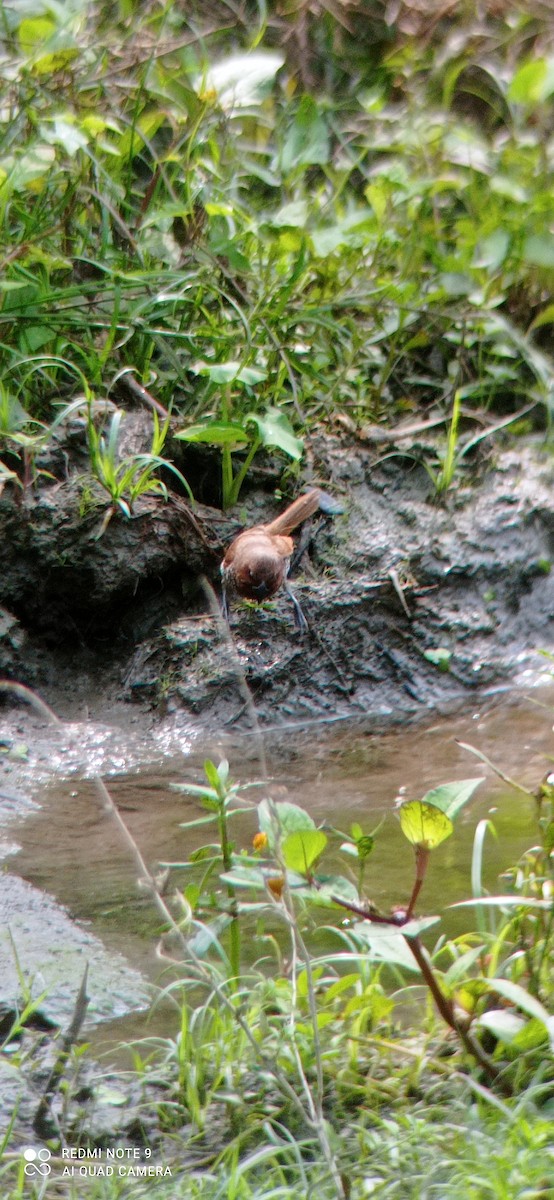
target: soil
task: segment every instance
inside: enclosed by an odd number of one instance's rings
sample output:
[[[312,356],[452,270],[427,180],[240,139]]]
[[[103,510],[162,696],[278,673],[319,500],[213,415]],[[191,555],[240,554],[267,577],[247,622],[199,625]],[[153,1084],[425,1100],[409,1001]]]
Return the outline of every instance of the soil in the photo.
[[[342,502],[343,515],[315,518],[302,532],[292,578],[311,630],[303,637],[295,630],[291,603],[285,594],[270,606],[233,606],[229,636],[201,579],[206,578],[218,589],[219,565],[226,545],[244,525],[273,518],[285,502],[275,502],[279,465],[268,460],[237,510],[228,513],[172,495],[167,503],[152,495],[139,498],[130,519],[117,511],[104,528],[106,506],[77,475],[38,486],[24,496],[7,486],[0,498],[0,522],[3,532],[3,570],[0,582],[0,674],[32,686],[64,717],[93,700],[93,717],[133,701],[149,708],[154,720],[177,713],[190,729],[243,728],[250,722],[242,678],[249,684],[261,725],[363,716],[384,724],[439,710],[476,692],[509,686],[523,669],[541,664],[536,652],[550,647],[554,630],[553,538],[554,534],[554,463],[539,439],[496,450],[494,459],[472,464],[439,504],[427,471],[414,461],[430,449],[411,446],[409,457],[388,447],[385,458],[372,448],[327,435],[312,438],[308,476]],[[203,461],[203,492],[209,496],[210,462]],[[212,493],[217,494],[218,462],[211,459]]]

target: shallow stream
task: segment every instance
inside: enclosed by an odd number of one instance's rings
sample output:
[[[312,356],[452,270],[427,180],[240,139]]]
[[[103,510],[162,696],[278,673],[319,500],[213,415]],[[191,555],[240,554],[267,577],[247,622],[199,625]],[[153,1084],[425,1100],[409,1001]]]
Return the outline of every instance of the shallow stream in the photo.
[[[354,819],[370,832],[383,820],[367,874],[368,894],[384,910],[407,900],[413,879],[413,854],[402,836],[394,810],[396,797],[419,798],[429,789],[449,780],[483,776],[483,782],[457,823],[454,835],[433,853],[429,873],[418,907],[419,914],[444,911],[446,905],[471,897],[470,868],[475,827],[484,816],[491,819],[498,837],[487,836],[484,859],[484,885],[490,891],[503,890],[498,877],[537,839],[536,808],[457,743],[469,742],[506,773],[533,790],[549,769],[553,752],[554,689],[540,689],[519,700],[501,700],[465,714],[378,735],[360,725],[320,725],[268,737],[267,754],[274,799],[288,799],[305,807],[319,823],[326,821],[346,832]],[[72,776],[52,781],[36,796],[41,806],[12,830],[21,849],[7,861],[8,870],[56,899],[112,952],[117,952],[155,984],[164,983],[162,967],[154,951],[159,930],[157,915],[137,886],[135,868],[109,816],[102,809],[92,781]],[[173,754],[127,774],[113,774],[106,782],[150,869],[160,861],[186,860],[195,847],[213,838],[208,827],[185,832],[180,825],[203,814],[198,802],[171,790],[170,782],[203,782],[203,759],[229,757],[233,779],[246,783],[259,777],[254,739],[211,738],[186,753]],[[144,1027],[144,1015],[101,1027],[100,1039],[139,1036]],[[249,847],[257,827],[254,810],[235,819],[235,845]],[[470,920],[465,909],[446,914],[448,932],[461,931]]]

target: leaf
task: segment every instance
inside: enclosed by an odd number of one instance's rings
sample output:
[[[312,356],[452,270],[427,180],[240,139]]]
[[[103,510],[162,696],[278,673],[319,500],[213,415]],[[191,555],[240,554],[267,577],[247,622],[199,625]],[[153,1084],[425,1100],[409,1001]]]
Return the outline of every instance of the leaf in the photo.
[[[275,820],[277,821],[282,839],[295,832],[316,830],[315,822],[304,809],[289,802],[280,802],[274,803],[270,806],[267,800],[262,800],[258,807],[258,817],[260,832],[265,833],[271,850],[275,845]]]
[[[323,875],[318,872],[316,886],[304,889],[302,894],[314,904],[337,908],[337,900],[341,899],[359,905],[359,897],[357,889],[352,881],[343,876],[331,875]]]
[[[286,137],[281,154],[281,167],[285,175],[298,166],[316,164],[325,165],[329,160],[330,151],[327,125],[314,98],[308,95],[303,95],[294,119]]]
[[[195,82],[195,87],[201,99],[207,102],[214,96],[225,110],[247,106],[258,102],[263,91],[271,84],[275,76],[284,63],[284,56],[276,51],[260,51],[247,54],[234,54],[222,60],[211,68]]]
[[[264,890],[265,886],[265,875],[259,867],[234,866],[231,870],[221,874],[219,877],[221,882],[227,885],[246,888],[252,890]]]
[[[249,437],[242,426],[219,421],[213,421],[196,424],[175,433],[176,439],[195,443],[205,443],[217,446],[229,445],[230,446],[248,443]]]
[[[523,247],[523,257],[526,262],[541,267],[550,268],[554,267],[554,237],[550,234],[544,234],[542,235],[531,235],[525,239]]]
[[[506,1043],[511,1043],[525,1028],[526,1020],[514,1012],[504,1009],[488,1010],[480,1016],[475,1023],[477,1027],[487,1029],[500,1040]]]
[[[528,329],[528,333],[529,333],[548,324],[554,324],[554,304],[548,304],[535,318]]]
[[[266,370],[242,366],[238,360],[230,360],[225,363],[214,364],[198,361],[188,368],[191,372],[199,376],[205,377],[218,384],[224,384],[238,382],[251,386],[267,379],[267,374]]]
[[[444,672],[449,670],[452,657],[452,652],[445,648],[438,648],[436,649],[428,649],[423,652],[423,657]]]
[[[402,831],[409,842],[414,845],[419,845],[429,849],[434,849],[453,832],[453,825],[450,819],[435,805],[416,800],[407,802],[401,805],[399,812]]]
[[[294,461],[299,461],[303,453],[303,441],[295,436],[293,429],[285,413],[281,410],[270,406],[262,416],[254,413],[249,413],[246,418],[247,423],[255,424],[262,445],[279,449]]]
[[[18,38],[21,49],[25,54],[32,54],[37,47],[43,47],[46,42],[56,33],[56,26],[54,21],[49,17],[37,16],[22,20],[18,28]]]
[[[211,760],[205,760],[203,766],[206,777],[211,788],[218,794],[220,787],[220,779],[217,768]]]
[[[424,795],[422,802],[436,807],[453,821],[458,812],[468,801],[477,787],[483,782],[483,778],[479,777],[446,783],[431,790]]]
[[[450,908],[456,908],[474,906],[496,906],[510,908],[521,907],[539,909],[545,911],[550,911],[552,907],[552,901],[548,899],[529,898],[511,894],[506,895],[488,896],[476,897],[449,905]]]
[[[289,203],[283,206],[271,219],[271,225],[274,227],[297,227],[304,228],[307,222],[308,216],[308,206],[306,201],[298,200]]]
[[[436,916],[429,916],[411,920],[401,926],[401,932],[407,938],[417,938],[424,932],[440,922],[440,917]]]
[[[202,958],[213,948],[218,948],[220,934],[228,927],[232,918],[227,914],[221,914],[216,917],[208,924],[198,924],[196,934],[188,940],[188,947],[197,957]]]
[[[516,103],[533,106],[547,99],[554,91],[554,59],[536,58],[523,64],[517,71],[512,80],[508,90],[508,98]]]
[[[42,179],[49,171],[55,159],[55,151],[52,146],[40,144],[28,147],[25,152],[15,163],[4,161],[4,167],[10,166],[6,179],[0,182],[0,192],[3,188],[19,191],[27,187],[35,190]]]
[[[284,862],[288,869],[304,874],[308,873],[313,864],[318,860],[328,843],[328,837],[320,830],[299,830],[288,835],[284,840],[281,847]]]
[[[529,1016],[542,1022],[547,1031],[552,1049],[554,1049],[554,1018],[537,998],[531,995],[524,987],[511,981],[498,978],[494,978],[485,981],[489,989],[504,997]]]
[[[472,266],[476,268],[497,270],[505,260],[510,244],[510,238],[507,231],[499,228],[477,244]]]
[[[357,922],[353,927],[353,931],[361,942],[367,947],[371,959],[400,966],[416,973],[419,969],[401,931],[392,930],[390,926],[380,926],[366,922]]]

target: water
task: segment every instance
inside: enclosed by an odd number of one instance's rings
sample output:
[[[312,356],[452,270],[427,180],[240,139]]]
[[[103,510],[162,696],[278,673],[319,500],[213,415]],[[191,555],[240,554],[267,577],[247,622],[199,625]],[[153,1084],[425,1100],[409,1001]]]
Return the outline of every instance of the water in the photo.
[[[419,798],[429,789],[450,780],[482,776],[483,782],[459,818],[453,835],[432,854],[429,872],[418,905],[418,914],[444,912],[445,906],[471,896],[470,868],[475,827],[482,818],[491,818],[498,836],[486,838],[484,884],[489,891],[504,890],[498,876],[537,840],[536,805],[496,777],[493,772],[457,744],[468,741],[526,787],[533,789],[551,767],[554,698],[551,692],[421,726],[375,735],[361,727],[315,727],[279,738],[274,733],[267,751],[274,799],[286,799],[304,806],[318,822],[327,822],[347,833],[353,819],[369,832],[382,821],[367,874],[367,895],[384,911],[407,901],[413,881],[413,851],[402,836],[395,810],[395,798]],[[148,899],[138,890],[135,866],[110,817],[102,809],[93,784],[72,778],[49,785],[39,798],[42,808],[27,818],[16,831],[21,850],[10,862],[9,869],[54,896],[112,949],[121,952],[154,982],[163,982],[162,967],[155,951],[160,922]],[[110,779],[109,790],[151,870],[161,861],[186,860],[195,847],[215,838],[209,828],[184,831],[180,824],[203,814],[198,801],[170,790],[170,782],[203,782],[202,760],[228,755],[234,780],[246,783],[260,775],[252,737],[235,743],[231,738],[208,742],[199,753],[170,758],[160,767]],[[249,848],[257,827],[255,806],[235,820],[234,831],[236,846]],[[447,914],[445,927],[451,935],[472,921],[466,909]]]

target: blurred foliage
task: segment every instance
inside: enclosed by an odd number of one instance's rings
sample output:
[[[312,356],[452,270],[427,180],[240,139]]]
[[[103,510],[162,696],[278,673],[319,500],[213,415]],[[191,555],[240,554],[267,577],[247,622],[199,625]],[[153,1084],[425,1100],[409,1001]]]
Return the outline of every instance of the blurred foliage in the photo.
[[[132,368],[163,404],[177,410],[184,426],[222,417],[210,378],[198,375],[198,361],[213,367],[232,361],[257,380],[233,396],[233,421],[242,426],[249,413],[284,407],[299,434],[311,422],[346,413],[355,422],[387,422],[408,411],[452,410],[453,398],[476,413],[492,407],[504,415],[536,402],[539,423],[550,421],[554,376],[552,358],[554,247],[554,37],[549,6],[493,2],[475,6],[347,0],[281,0],[277,3],[204,3],[92,5],[78,0],[62,5],[13,0],[3,7],[0,48],[3,81],[0,117],[0,367],[5,387],[32,420],[51,421],[55,402],[72,397],[79,371],[92,391],[105,393],[121,370]]]

